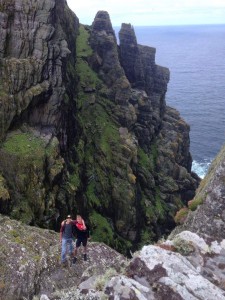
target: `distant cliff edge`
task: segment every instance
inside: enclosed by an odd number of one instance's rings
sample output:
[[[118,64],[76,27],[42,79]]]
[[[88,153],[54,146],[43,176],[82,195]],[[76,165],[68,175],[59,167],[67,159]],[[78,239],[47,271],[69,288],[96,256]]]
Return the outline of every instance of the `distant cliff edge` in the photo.
[[[119,34],[118,46],[108,13],[104,11],[98,12],[91,26],[81,25],[75,14],[70,11],[65,0],[47,0],[25,2],[21,0],[0,1],[0,212],[31,225],[57,229],[61,221],[68,212],[83,214],[92,229],[92,239],[103,242],[124,253],[129,249],[134,249],[151,242],[170,232],[175,227],[174,216],[176,212],[194,197],[200,179],[191,170],[192,160],[189,150],[189,127],[175,109],[166,106],[165,96],[169,79],[169,70],[155,64],[155,48],[138,45],[133,27],[129,24],[122,24]]]

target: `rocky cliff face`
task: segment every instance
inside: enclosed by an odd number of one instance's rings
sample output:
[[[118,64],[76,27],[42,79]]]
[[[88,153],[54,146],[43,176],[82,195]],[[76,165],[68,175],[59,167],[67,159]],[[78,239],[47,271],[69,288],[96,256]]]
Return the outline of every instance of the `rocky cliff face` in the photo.
[[[141,46],[137,44],[135,35],[130,25],[123,24],[120,33],[120,44],[118,48],[109,17],[106,12],[99,12],[96,17],[90,29],[90,45],[93,51],[88,60],[92,68],[97,72],[104,86],[98,85],[94,95],[86,94],[86,104],[92,98],[90,110],[96,114],[99,110],[99,105],[104,107],[108,115],[112,116],[111,123],[106,115],[103,125],[96,118],[92,121],[89,117],[90,127],[98,127],[93,137],[88,137],[95,144],[100,135],[103,139],[97,144],[101,146],[94,149],[93,155],[98,161],[93,170],[91,186],[95,185],[94,192],[107,214],[115,225],[116,231],[124,238],[132,241],[149,240],[156,238],[165,232],[159,223],[167,222],[166,227],[173,226],[172,216],[179,205],[193,197],[197,182],[190,172],[191,166],[191,158],[189,152],[189,128],[176,111],[166,106],[165,101],[165,96],[169,73],[168,69],[155,65],[155,49]],[[81,111],[82,115],[81,120],[85,119],[83,112],[87,113],[87,104]],[[113,207],[106,202],[111,192]],[[110,127],[115,129],[117,127],[117,138],[115,131],[108,136]],[[106,148],[104,144],[108,140],[111,148]],[[86,80],[84,86],[88,87],[92,84]],[[103,198],[101,194],[102,190],[108,191]],[[105,177],[111,179],[106,184]],[[100,212],[99,207],[95,206],[95,210]],[[110,102],[105,102],[106,95]],[[110,171],[106,165],[111,165]],[[105,123],[108,128],[106,132]]]
[[[40,224],[44,216],[55,212],[56,203],[61,190],[59,182],[63,181],[62,172],[65,166],[65,158],[63,154],[67,146],[70,133],[68,129],[73,109],[71,91],[72,82],[68,80],[67,64],[74,64],[76,59],[75,42],[78,30],[78,19],[68,8],[65,1],[0,1],[0,42],[1,46],[0,57],[0,95],[1,99],[0,106],[0,140],[2,141],[0,165],[0,169],[4,180],[4,188],[8,191],[0,202],[1,212],[10,213],[13,217],[21,219],[26,222]]]
[[[93,231],[93,238],[99,241],[103,241],[125,253],[127,249],[155,240],[175,226],[173,217],[177,209],[193,197],[199,180],[191,173],[191,157],[189,151],[189,127],[180,117],[178,112],[166,106],[165,96],[169,75],[168,69],[155,65],[155,49],[138,45],[132,26],[123,23],[120,33],[120,45],[118,46],[108,13],[103,11],[98,12],[91,27],[79,25],[77,17],[69,10],[65,1],[53,0],[24,2],[17,0],[12,1],[0,0],[1,43],[0,60],[0,112],[1,116],[0,133],[1,142],[0,155],[0,211],[28,223],[54,228],[68,212],[81,212],[89,222]]]
[[[225,197],[224,178],[225,170],[225,147],[223,147],[220,152],[214,160],[211,165],[207,174],[201,183],[199,187],[193,200],[188,203],[190,208],[183,225],[177,227],[171,235],[172,236],[184,230],[190,230],[196,233],[207,240],[214,239],[221,241],[225,236],[225,217],[224,213]]]
[[[63,101],[65,96],[66,82],[63,76],[66,72],[65,65],[67,56],[72,52],[75,61],[75,50],[74,43],[78,28],[78,20],[72,13],[65,4],[67,1],[32,1],[26,2],[17,0],[15,1],[1,1],[0,6],[1,20],[1,50],[0,54],[1,62],[1,139],[3,139],[8,129],[13,128],[21,122],[26,122],[33,126],[39,126],[51,128],[56,128],[56,133],[63,129],[63,118],[61,110],[63,107]],[[62,4],[63,10],[59,9]]]

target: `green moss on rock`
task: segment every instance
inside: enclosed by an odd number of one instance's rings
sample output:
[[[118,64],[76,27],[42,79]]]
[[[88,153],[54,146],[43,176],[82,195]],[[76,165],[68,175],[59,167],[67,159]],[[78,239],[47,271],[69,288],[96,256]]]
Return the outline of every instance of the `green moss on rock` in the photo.
[[[57,188],[51,189],[55,179],[60,175],[64,167],[64,160],[59,154],[59,144],[57,138],[49,139],[51,137],[42,136],[30,128],[24,126],[23,131],[15,131],[10,133],[7,137],[0,150],[0,154],[5,159],[0,161],[0,169],[2,173],[7,181],[8,189],[10,192],[10,205],[8,208],[8,213],[14,218],[22,221],[28,224],[34,221],[36,225],[42,220],[44,212],[47,212],[52,206],[54,209],[54,203],[55,199],[54,193],[57,193]]]
[[[12,154],[23,157],[24,158],[30,156],[31,156],[36,160],[44,155],[44,141],[39,138],[37,138],[32,135],[28,133],[15,132],[8,136],[8,137],[4,143],[2,149],[6,152],[10,154]]]
[[[203,198],[201,197],[197,197],[197,195],[194,199],[189,201],[188,204],[188,208],[192,211],[196,210],[198,206],[202,204],[203,202]]]
[[[10,197],[8,189],[7,189],[5,180],[1,175],[0,173],[0,200],[1,200],[5,201],[10,199]]]
[[[141,147],[138,147],[138,153],[139,163],[142,167],[146,168],[150,167],[150,163],[151,164],[149,156],[147,155]]]
[[[93,180],[92,183],[91,181],[89,185],[88,183],[87,192],[86,190],[86,195],[88,200],[88,204],[92,207],[100,206],[100,201],[96,195],[95,188],[95,184]]]
[[[78,34],[76,46],[77,54],[78,57],[87,57],[92,55],[93,51],[91,47],[89,45],[88,40],[90,35],[89,33],[88,26],[80,25],[79,28],[79,34]]]
[[[183,224],[185,221],[187,217],[189,210],[187,207],[184,207],[180,209],[176,214],[174,218],[175,222],[178,224]]]
[[[94,211],[93,212],[90,216],[90,220],[92,231],[93,229],[92,236],[92,237],[94,241],[103,242],[109,245],[113,245],[114,243],[114,236],[112,228],[110,224],[108,221],[106,221],[108,220],[98,213]]]

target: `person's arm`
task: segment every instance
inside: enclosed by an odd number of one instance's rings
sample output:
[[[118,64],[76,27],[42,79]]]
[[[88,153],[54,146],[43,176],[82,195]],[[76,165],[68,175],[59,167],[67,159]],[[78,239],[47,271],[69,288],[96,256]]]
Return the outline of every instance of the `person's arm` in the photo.
[[[82,218],[83,230],[86,230],[87,228],[83,219]]]
[[[63,229],[62,231],[63,226],[61,224],[60,233],[60,244],[62,241],[62,233]]]
[[[61,223],[60,232],[60,244],[62,241],[62,236],[64,228],[65,222],[66,221],[62,221]]]

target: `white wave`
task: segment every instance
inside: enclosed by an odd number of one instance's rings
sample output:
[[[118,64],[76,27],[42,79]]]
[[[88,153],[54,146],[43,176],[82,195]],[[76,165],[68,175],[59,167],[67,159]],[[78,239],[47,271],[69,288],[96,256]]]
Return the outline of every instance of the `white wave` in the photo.
[[[199,162],[194,160],[192,164],[192,171],[196,173],[199,177],[203,179],[205,176],[211,163],[211,160],[207,159],[203,160],[205,161]]]

